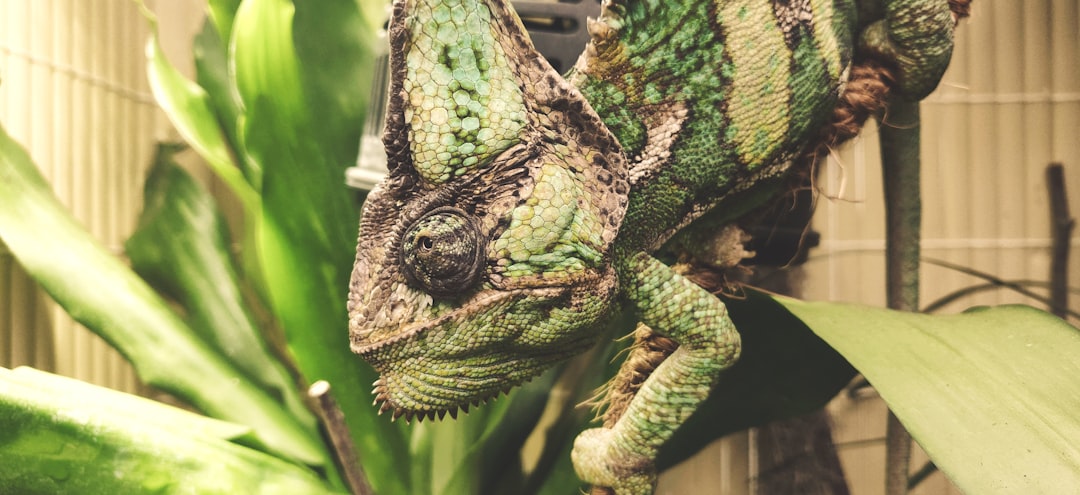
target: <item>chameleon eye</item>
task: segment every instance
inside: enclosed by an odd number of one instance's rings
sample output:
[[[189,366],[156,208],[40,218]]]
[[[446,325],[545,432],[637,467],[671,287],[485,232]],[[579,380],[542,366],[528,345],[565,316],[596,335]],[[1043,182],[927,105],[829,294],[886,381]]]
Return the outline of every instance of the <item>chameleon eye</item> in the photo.
[[[456,208],[444,207],[432,211],[420,218],[408,228],[402,241],[401,262],[403,271],[410,285],[423,290],[436,297],[448,297],[461,294],[471,288],[479,279],[483,263],[483,240],[478,226],[471,216]]]

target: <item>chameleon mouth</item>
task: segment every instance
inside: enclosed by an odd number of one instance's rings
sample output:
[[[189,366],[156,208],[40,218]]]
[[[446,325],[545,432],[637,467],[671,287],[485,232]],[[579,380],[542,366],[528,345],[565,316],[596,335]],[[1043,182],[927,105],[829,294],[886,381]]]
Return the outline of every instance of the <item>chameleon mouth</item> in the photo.
[[[448,414],[455,419],[459,413],[497,398],[500,393],[507,394],[515,387],[532,379],[565,357],[565,353],[540,350],[527,360],[518,360],[509,348],[477,348],[469,343],[469,333],[484,330],[467,324],[479,314],[499,313],[521,298],[549,299],[566,293],[565,287],[535,287],[509,290],[488,290],[474,296],[464,305],[434,318],[406,325],[389,337],[367,344],[353,337],[352,349],[376,369],[380,376],[373,384],[374,404],[380,415],[389,412],[393,421],[403,416],[406,421],[443,418]],[[432,348],[428,338],[443,343],[448,339],[461,339],[459,356],[430,355]],[[509,344],[516,336],[506,334],[505,339]],[[467,361],[483,355],[481,362]],[[444,373],[433,372],[439,367]]]

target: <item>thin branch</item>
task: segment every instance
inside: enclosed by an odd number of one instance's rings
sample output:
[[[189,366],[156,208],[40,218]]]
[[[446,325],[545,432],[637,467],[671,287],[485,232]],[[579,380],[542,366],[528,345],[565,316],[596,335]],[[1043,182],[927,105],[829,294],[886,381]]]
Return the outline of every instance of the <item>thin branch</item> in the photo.
[[[1041,302],[1048,303],[1048,299],[1044,296],[1027,289],[1023,285],[1025,284],[1012,281],[1008,281],[988,273],[977,270],[961,265],[942,260],[931,258],[921,258],[924,263],[940,266],[983,279],[990,283],[1000,287],[1007,288],[1023,295]],[[1063,290],[1067,292],[1077,292],[1077,289],[1067,287]],[[1073,311],[1066,309],[1069,315],[1075,315]]]
[[[908,490],[914,490],[917,486],[928,478],[938,470],[937,466],[931,461],[927,461],[920,469],[911,475],[908,482]]]
[[[319,415],[325,428],[325,432],[333,447],[334,456],[339,469],[344,475],[346,484],[353,495],[375,495],[359,462],[354,443],[344,419],[344,415],[333,398],[330,394],[330,386],[328,382],[321,380],[311,385],[308,390],[308,395],[317,403]]]
[[[923,308],[921,312],[932,313],[951,303],[964,297],[991,290],[1004,289],[1011,290],[1048,305],[1052,304],[1051,298],[1037,294],[1027,289],[1029,287],[1049,288],[1051,284],[1045,281],[1021,280],[1003,280],[992,277],[990,281],[986,283],[973,285],[956,290],[934,301]],[[1064,313],[1069,316],[1080,318],[1080,313],[1065,307]],[[1066,292],[1080,294],[1080,289],[1074,288],[1066,288]]]

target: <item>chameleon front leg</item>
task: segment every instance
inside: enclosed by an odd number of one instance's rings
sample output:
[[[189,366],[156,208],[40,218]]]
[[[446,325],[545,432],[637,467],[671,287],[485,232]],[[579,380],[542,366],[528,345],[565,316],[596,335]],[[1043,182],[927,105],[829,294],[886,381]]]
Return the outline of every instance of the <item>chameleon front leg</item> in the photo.
[[[613,488],[617,495],[652,494],[656,480],[655,461],[658,450],[706,397],[717,381],[722,370],[734,363],[740,351],[740,339],[723,303],[716,297],[645,253],[639,253],[627,259],[621,282],[642,323],[679,344],[678,348],[650,375],[618,421],[609,428],[589,429],[577,437],[572,454],[573,463],[580,478],[593,485]]]

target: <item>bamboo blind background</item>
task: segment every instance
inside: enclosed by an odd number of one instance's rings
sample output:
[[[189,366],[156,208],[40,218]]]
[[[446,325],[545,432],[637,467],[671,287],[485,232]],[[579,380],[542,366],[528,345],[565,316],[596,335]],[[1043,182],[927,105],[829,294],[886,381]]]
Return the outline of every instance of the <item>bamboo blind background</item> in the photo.
[[[1080,215],[1080,0],[976,0],[973,17],[962,26],[953,64],[938,91],[923,104],[924,254],[1012,279],[1047,280],[1049,265],[1049,216],[1042,170],[1051,160],[1065,163],[1073,217]],[[153,103],[146,82],[143,49],[149,31],[131,0],[0,0],[0,121],[15,138],[25,144],[60,198],[93,234],[119,253],[140,209],[142,180],[156,141],[176,137]],[[884,305],[882,200],[874,126],[860,140],[840,151],[822,173],[815,227],[824,236],[806,268],[805,298]],[[17,268],[7,250],[0,246],[0,366],[29,365],[124,390],[137,390],[137,382],[129,366],[106,345],[73,322]],[[829,408],[836,418],[834,434],[853,494],[882,494],[884,407],[879,400],[839,398]],[[754,469],[748,454],[752,432],[718,442],[698,458],[667,473],[661,493],[680,493],[692,486],[700,493],[750,494]],[[201,21],[203,3],[198,0],[147,1],[160,17],[163,43],[171,61],[190,73],[190,39]],[[923,266],[923,303],[975,282],[974,278],[934,266]],[[946,308],[955,312],[972,305],[1026,301],[998,290],[969,298]],[[915,493],[922,495],[959,493],[938,475]],[[1073,239],[1071,285],[1080,285],[1080,239]]]
[[[160,115],[150,93],[145,72],[144,48],[149,34],[146,21],[131,0],[0,0],[0,120],[11,135],[26,146],[60,199],[95,237],[119,254],[141,208],[142,183],[157,140],[172,137],[166,120]],[[135,390],[138,383],[130,366],[109,346],[69,318],[19,268],[6,248],[0,246],[0,366],[29,365],[123,390]],[[200,18],[199,2],[187,1],[146,2],[159,11],[166,47],[190,49],[191,21]],[[173,57],[182,64],[190,55]]]

